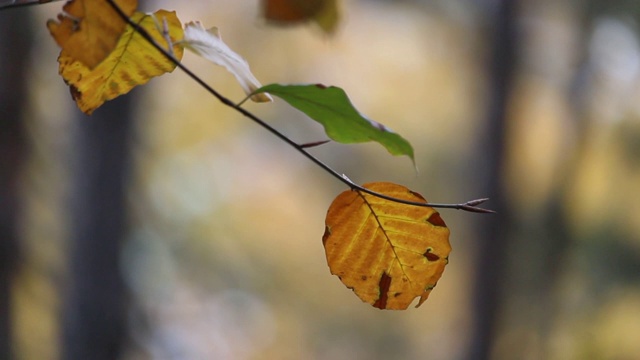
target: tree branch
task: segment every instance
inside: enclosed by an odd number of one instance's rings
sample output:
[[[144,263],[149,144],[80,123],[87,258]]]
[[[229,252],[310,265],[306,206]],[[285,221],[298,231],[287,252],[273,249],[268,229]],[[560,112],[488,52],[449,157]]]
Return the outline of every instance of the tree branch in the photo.
[[[210,86],[177,59],[173,55],[170,50],[166,49],[155,41],[147,31],[129,18],[119,7],[114,0],[106,0],[120,16],[125,21],[138,33],[153,46],[185,73],[223,104],[235,110],[256,123],[295,149],[314,163],[340,181],[344,183],[352,189],[366,193],[387,200],[408,205],[439,208],[448,208],[480,213],[492,213],[495,211],[477,207],[488,199],[477,199],[458,204],[447,204],[409,201],[392,197],[372,191],[353,182],[345,176],[337,172],[326,164],[306,151],[304,145],[300,145],[258,117],[222,95]]]
[[[0,10],[8,9],[13,8],[27,7],[28,6],[39,5],[47,3],[61,1],[59,0],[23,0],[25,1],[18,0],[14,0],[9,3],[5,4],[0,4]]]

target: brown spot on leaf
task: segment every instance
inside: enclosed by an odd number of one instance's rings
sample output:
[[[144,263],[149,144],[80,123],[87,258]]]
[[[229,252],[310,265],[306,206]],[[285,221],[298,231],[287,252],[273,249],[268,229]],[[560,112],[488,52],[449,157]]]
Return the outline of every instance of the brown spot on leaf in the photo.
[[[379,297],[373,305],[375,307],[381,309],[385,309],[387,304],[389,287],[390,289],[391,278],[385,271],[381,277],[379,284],[379,293],[380,293]]]
[[[409,190],[409,193],[413,195],[413,196],[422,200],[426,202],[426,201],[422,195],[416,192]]]
[[[442,218],[440,217],[439,213],[435,212],[427,219],[427,221],[435,226],[446,227],[446,225]]]
[[[78,90],[78,88],[72,85],[70,85],[70,92],[73,99],[76,100],[82,97],[82,93]]]
[[[327,87],[325,85],[321,84],[315,84],[315,86],[321,89],[326,89]]]
[[[363,275],[362,274],[361,279],[362,281],[366,281],[367,280],[367,276]]]
[[[440,259],[440,257],[432,252],[433,250],[433,248],[429,247],[425,252],[423,255],[429,261],[436,261]]]

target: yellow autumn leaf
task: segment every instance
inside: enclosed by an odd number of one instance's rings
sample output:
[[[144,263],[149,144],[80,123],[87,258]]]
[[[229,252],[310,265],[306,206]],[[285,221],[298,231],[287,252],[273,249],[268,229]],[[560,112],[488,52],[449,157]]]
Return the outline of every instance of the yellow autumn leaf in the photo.
[[[325,233],[323,237],[323,243],[331,273],[338,276],[345,286],[353,290],[360,299],[380,309],[404,310],[419,296],[418,307],[426,300],[440,278],[448,261],[448,257],[451,250],[449,242],[449,230],[437,211],[432,208],[413,206],[390,201],[355,190],[350,190],[342,193],[333,201],[327,213]],[[427,202],[422,196],[401,185],[383,182],[364,184],[367,189],[396,198],[417,202]]]
[[[112,52],[125,28],[126,23],[107,1],[101,0],[73,0],[66,3],[63,7],[64,14],[58,14],[58,21],[51,19],[46,23],[51,34],[66,55],[82,63],[89,68],[94,68]],[[137,8],[137,0],[116,0],[115,2],[129,17]]]
[[[66,83],[70,86],[72,95],[78,106],[85,114],[90,114],[105,102],[127,93],[136,86],[145,84],[152,78],[174,70],[176,65],[169,60],[131,27],[127,26],[125,31],[120,38],[115,48],[106,59],[92,70],[79,61],[62,51],[59,60],[59,71]],[[182,25],[175,13],[164,10],[159,10],[152,15],[136,12],[131,16],[131,20],[146,30],[155,40],[165,48],[169,46],[162,33],[163,29],[158,27],[166,20],[170,38],[173,44],[173,54],[179,61],[183,55],[183,47],[175,44],[183,38]]]

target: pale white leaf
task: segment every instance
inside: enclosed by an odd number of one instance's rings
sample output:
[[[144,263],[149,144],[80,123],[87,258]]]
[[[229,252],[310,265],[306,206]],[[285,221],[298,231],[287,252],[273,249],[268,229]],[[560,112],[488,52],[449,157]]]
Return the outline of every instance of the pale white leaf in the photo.
[[[252,73],[246,60],[236,53],[223,42],[217,28],[205,29],[201,23],[196,21],[185,24],[183,44],[186,48],[212,62],[225,68],[234,75],[247,95],[249,95],[262,86]],[[265,93],[251,95],[251,100],[258,102],[267,102],[272,101],[271,95]]]

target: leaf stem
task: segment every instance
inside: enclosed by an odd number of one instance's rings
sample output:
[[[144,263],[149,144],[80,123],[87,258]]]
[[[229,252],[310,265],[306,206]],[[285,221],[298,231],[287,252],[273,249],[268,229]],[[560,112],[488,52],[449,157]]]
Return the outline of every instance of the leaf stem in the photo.
[[[125,21],[138,33],[153,46],[185,73],[208,92],[219,100],[223,104],[235,110],[264,128],[275,136],[295,149],[311,161],[340,181],[344,183],[352,189],[366,193],[387,200],[408,205],[439,208],[448,208],[480,213],[493,213],[494,211],[478,207],[477,206],[489,199],[477,199],[458,204],[450,204],[419,202],[415,202],[392,197],[370,190],[359,185],[337,172],[326,164],[305,150],[305,145],[300,145],[252,113],[241,107],[242,102],[237,104],[222,95],[174,57],[172,53],[165,49],[153,39],[147,31],[129,18],[119,7],[113,0],[106,0],[120,16]]]
[[[301,144],[298,145],[303,148],[305,148],[303,149],[319,146],[328,143],[332,141],[327,139],[328,140],[323,140],[317,141]]]

